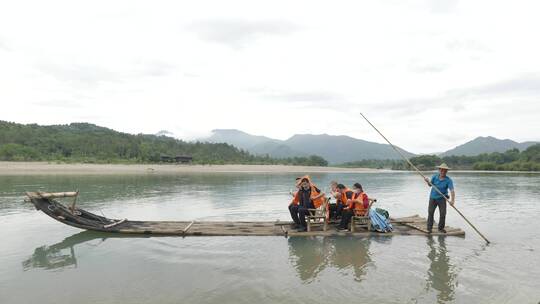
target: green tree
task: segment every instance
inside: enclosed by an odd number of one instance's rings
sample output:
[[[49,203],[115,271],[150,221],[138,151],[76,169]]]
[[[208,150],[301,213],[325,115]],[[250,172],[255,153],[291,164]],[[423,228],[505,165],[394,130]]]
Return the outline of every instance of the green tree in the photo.
[[[421,170],[430,170],[441,164],[442,160],[438,156],[434,155],[422,155],[420,156],[411,158],[410,161]]]
[[[40,156],[39,152],[34,149],[33,148],[14,143],[4,144],[0,145],[0,160],[7,161],[20,161],[35,160],[39,160]]]

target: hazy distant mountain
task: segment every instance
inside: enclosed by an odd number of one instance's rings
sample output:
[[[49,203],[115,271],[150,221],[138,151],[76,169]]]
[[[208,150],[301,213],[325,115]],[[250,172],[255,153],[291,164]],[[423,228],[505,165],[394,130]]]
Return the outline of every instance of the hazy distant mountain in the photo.
[[[388,145],[375,143],[346,136],[334,136],[325,134],[321,135],[296,135],[284,141],[270,138],[263,136],[256,136],[237,130],[227,130],[219,129],[213,131],[213,135],[200,141],[219,142],[225,142],[259,155],[267,154],[273,157],[282,158],[296,156],[318,155],[324,158],[332,164],[337,164],[347,162],[357,161],[365,159],[398,159],[399,155]],[[406,156],[415,156],[412,153],[402,150]]]
[[[257,155],[267,155],[277,158],[284,158],[298,156],[306,156],[308,155],[299,151],[294,151],[281,140],[269,138],[270,137],[252,135],[236,129],[214,129],[210,137],[201,139],[199,140],[216,143],[227,143]]]
[[[324,134],[320,135],[295,135],[284,142],[294,150],[306,153],[315,154],[321,156],[331,163],[334,164],[370,159],[399,159],[400,157],[389,145],[376,143],[358,139],[347,136],[336,136]],[[401,150],[408,158],[415,155],[402,149]]]
[[[489,136],[487,137],[478,137],[464,144],[458,146],[452,149],[440,154],[440,156],[460,155],[471,156],[477,155],[483,153],[504,152],[511,149],[516,148],[521,151],[539,142],[527,142],[519,143],[509,139],[505,139],[501,140],[494,137]]]
[[[201,139],[199,140],[215,143],[227,143],[242,149],[250,151],[255,146],[259,144],[270,142],[279,142],[279,140],[275,140],[264,136],[257,136],[249,134],[239,130],[233,129],[216,129],[212,130],[212,134],[210,137]]]
[[[256,145],[252,147],[252,148],[248,150],[254,154],[261,155],[269,154],[268,155],[275,158],[285,158],[299,156],[308,156],[314,154],[305,153],[298,151],[294,150],[286,144],[281,141],[268,141]]]

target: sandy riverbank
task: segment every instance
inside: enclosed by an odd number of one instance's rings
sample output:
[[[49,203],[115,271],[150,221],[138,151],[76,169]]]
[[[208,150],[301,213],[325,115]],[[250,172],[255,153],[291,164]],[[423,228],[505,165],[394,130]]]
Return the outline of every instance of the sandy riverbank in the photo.
[[[164,164],[72,164],[39,162],[0,162],[0,175],[94,175],[117,174],[172,174],[195,173],[346,173],[375,172],[380,170],[364,168],[311,167],[305,166],[263,165],[186,165]]]

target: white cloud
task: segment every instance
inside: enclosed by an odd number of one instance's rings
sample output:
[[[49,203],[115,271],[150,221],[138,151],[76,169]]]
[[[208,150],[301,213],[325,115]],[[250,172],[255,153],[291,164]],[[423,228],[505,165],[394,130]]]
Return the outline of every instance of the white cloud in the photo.
[[[538,140],[540,84],[540,42],[536,37],[540,22],[536,15],[540,5],[533,0],[508,3],[480,1],[429,1],[425,0],[369,2],[347,1],[231,1],[159,1],[150,3],[133,1],[14,1],[1,4],[0,12],[0,119],[28,123],[52,124],[86,121],[130,133],[154,133],[164,129],[188,139],[203,135],[216,128],[232,128],[283,139],[295,133],[317,133],[342,134],[380,142],[380,138],[357,114],[364,111],[398,146],[416,152],[442,151],[480,135],[490,135],[518,140]]]
[[[298,28],[287,20],[266,20],[262,21],[258,20],[253,21],[249,20],[227,19],[218,19],[214,20],[196,21],[188,26],[186,30],[195,32],[202,39],[226,45],[235,48],[243,48],[254,42],[258,39],[275,35],[286,35],[293,32]]]

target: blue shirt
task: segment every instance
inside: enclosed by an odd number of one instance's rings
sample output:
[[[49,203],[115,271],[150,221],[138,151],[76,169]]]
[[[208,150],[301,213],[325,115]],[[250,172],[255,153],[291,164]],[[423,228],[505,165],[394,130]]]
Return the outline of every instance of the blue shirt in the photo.
[[[448,190],[454,190],[453,182],[451,178],[447,176],[443,179],[444,180],[439,179],[439,173],[437,173],[432,176],[430,183],[431,182],[434,187],[438,187],[436,188],[441,192],[446,195],[448,195]],[[438,200],[443,198],[436,190],[432,188],[431,191],[430,195],[430,199],[433,199]]]

